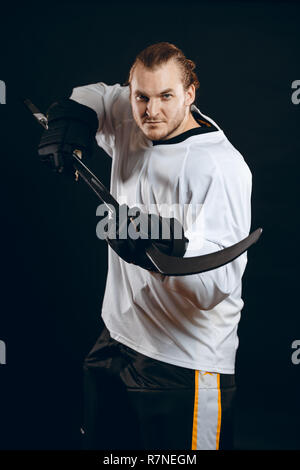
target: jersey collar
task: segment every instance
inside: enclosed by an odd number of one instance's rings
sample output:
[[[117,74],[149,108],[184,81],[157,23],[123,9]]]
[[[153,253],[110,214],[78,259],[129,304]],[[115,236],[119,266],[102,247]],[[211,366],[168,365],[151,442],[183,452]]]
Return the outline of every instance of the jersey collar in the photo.
[[[194,128],[184,132],[176,136],[169,139],[163,140],[158,140],[152,141],[153,146],[159,145],[163,145],[174,144],[181,142],[192,136],[220,130],[216,126],[206,118],[202,116],[200,112],[192,110],[192,114],[195,120],[199,123],[201,127]]]

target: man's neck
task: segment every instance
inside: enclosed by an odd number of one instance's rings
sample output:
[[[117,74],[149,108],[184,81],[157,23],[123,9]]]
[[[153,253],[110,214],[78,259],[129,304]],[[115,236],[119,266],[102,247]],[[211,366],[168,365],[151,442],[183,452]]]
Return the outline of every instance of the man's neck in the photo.
[[[202,127],[195,119],[192,114],[190,110],[189,113],[186,118],[185,120],[186,121],[181,123],[180,127],[176,129],[176,133],[169,135],[164,139],[162,140],[167,140],[171,138],[175,137],[184,133],[190,130],[195,128]]]
[[[194,128],[201,127],[201,126],[195,119],[190,111],[187,119],[186,124],[183,130],[183,132],[185,132]]]

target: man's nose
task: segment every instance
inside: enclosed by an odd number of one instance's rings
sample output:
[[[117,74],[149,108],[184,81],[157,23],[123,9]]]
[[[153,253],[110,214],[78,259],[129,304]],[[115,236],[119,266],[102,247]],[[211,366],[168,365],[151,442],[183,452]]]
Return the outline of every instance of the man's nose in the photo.
[[[154,117],[158,115],[159,113],[160,108],[160,104],[159,100],[153,99],[149,99],[148,103],[147,104],[146,112],[149,118],[150,117]]]

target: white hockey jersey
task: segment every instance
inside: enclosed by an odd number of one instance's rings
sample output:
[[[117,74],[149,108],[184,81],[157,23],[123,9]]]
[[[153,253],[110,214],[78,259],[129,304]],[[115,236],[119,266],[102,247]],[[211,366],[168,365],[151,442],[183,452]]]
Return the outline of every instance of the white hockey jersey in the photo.
[[[126,203],[129,207],[138,206],[147,211],[165,216],[176,216],[184,226],[185,234],[190,241],[185,257],[213,252],[238,242],[249,234],[251,211],[251,173],[241,154],[236,150],[216,123],[193,106],[192,112],[201,119],[204,125],[168,140],[153,142],[145,137],[134,121],[131,110],[128,86],[97,84],[74,88],[70,98],[95,110],[99,119],[99,127],[96,137],[98,143],[112,158],[111,184],[110,191],[120,203]],[[109,262],[106,286],[102,309],[102,317],[112,338],[149,357],[172,364],[189,368],[222,373],[234,373],[236,352],[238,345],[237,329],[244,303],[241,297],[243,275],[247,261],[246,253],[227,265],[211,271],[191,276],[164,276],[125,262],[109,247]],[[164,213],[165,208],[175,207],[173,214]],[[192,213],[185,210],[177,212],[179,208],[192,208]]]

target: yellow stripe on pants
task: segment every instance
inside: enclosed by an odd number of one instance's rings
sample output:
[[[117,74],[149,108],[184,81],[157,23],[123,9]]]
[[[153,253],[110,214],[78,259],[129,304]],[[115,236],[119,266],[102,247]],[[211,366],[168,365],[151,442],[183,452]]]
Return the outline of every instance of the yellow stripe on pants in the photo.
[[[221,401],[220,378],[220,374],[216,373],[212,373],[204,371],[196,370],[195,373],[195,387],[194,410],[193,419],[192,442],[192,450],[215,450],[219,449],[220,434],[221,426]]]

